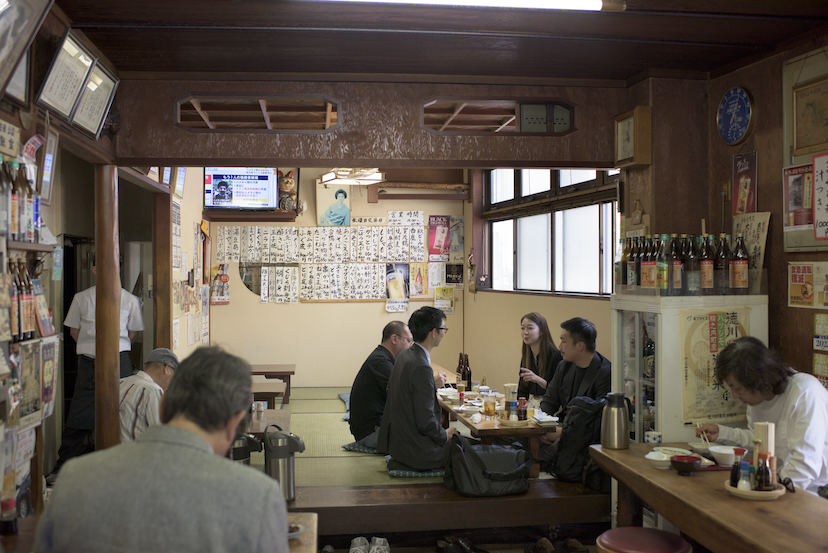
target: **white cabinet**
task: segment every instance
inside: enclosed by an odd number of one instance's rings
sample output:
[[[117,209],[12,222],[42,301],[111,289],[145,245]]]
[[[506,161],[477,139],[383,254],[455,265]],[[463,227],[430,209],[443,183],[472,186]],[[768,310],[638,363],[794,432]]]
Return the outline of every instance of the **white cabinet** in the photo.
[[[644,431],[651,428],[662,433],[664,442],[695,442],[693,422],[683,423],[682,379],[685,375],[684,350],[681,333],[681,314],[683,310],[707,310],[726,313],[741,307],[749,322],[748,333],[767,344],[768,336],[767,296],[754,295],[742,296],[669,297],[640,296],[620,294],[611,297],[612,321],[612,389],[616,392],[624,391],[633,403],[634,419],[631,425],[631,440],[642,442]],[[644,357],[644,345],[649,338],[653,341],[654,351],[652,369],[648,369],[647,361]]]

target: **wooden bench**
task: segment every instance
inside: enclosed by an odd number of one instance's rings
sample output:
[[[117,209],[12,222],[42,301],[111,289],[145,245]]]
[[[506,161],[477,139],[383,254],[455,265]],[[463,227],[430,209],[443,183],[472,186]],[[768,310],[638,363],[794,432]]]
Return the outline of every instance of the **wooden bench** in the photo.
[[[295,364],[260,364],[256,365],[251,365],[253,375],[264,376],[269,379],[278,379],[284,382],[286,386],[284,394],[284,404],[289,404],[290,396],[290,386],[291,376],[295,375]]]
[[[319,513],[319,535],[364,535],[402,532],[534,526],[554,524],[601,523],[610,521],[610,496],[594,492],[579,484],[565,483],[550,479],[531,479],[528,493],[522,495],[487,498],[468,498],[459,495],[438,483],[369,486],[296,487],[296,500],[288,505],[290,511]]]

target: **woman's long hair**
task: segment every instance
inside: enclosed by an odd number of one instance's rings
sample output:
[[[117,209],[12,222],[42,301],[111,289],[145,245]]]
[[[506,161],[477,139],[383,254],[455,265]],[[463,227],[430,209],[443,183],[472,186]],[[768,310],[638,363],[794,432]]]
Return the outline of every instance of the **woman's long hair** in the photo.
[[[536,312],[532,312],[525,315],[521,318],[521,322],[527,320],[536,324],[540,330],[540,345],[537,368],[541,377],[545,369],[546,363],[550,356],[559,351],[553,340],[545,317]],[[521,366],[527,368],[531,368],[534,355],[529,344],[523,343]]]

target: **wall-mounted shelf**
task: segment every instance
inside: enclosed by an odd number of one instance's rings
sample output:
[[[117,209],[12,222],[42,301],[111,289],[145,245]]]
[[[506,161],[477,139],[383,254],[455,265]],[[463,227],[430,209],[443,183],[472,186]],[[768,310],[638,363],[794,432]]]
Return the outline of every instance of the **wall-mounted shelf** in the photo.
[[[297,215],[296,211],[272,211],[264,212],[220,211],[206,210],[202,212],[202,219],[213,222],[238,222],[242,223],[249,222],[295,222]]]
[[[9,240],[7,243],[7,249],[9,250],[33,252],[41,252],[52,253],[56,249],[54,245],[41,244],[24,242],[14,241]]]

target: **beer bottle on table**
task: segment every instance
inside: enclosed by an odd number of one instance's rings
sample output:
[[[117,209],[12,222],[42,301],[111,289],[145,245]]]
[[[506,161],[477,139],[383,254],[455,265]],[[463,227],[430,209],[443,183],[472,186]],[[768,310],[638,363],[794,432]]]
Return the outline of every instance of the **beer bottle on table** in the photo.
[[[714,279],[715,293],[718,295],[729,295],[730,291],[729,276],[729,266],[731,257],[731,253],[727,241],[727,236],[724,232],[719,235],[719,243],[714,262]]]
[[[734,250],[730,261],[729,276],[729,280],[730,292],[735,295],[748,295],[748,275],[749,265],[748,252],[744,242],[743,234],[737,233]]]
[[[660,242],[656,256],[656,286],[660,296],[665,296],[669,295],[669,285],[672,277],[671,264],[671,256],[670,252],[669,235],[663,233],[660,238]]]
[[[467,387],[467,391],[472,389],[472,371],[471,371],[467,354],[464,354],[464,367],[465,379]]]
[[[677,234],[671,234],[671,257],[672,275],[669,286],[669,295],[674,296],[681,296],[683,288],[683,276],[685,260],[681,242]]]
[[[715,252],[712,248],[710,243],[708,234],[703,234],[701,245],[699,252],[700,276],[700,282],[701,294],[706,296],[715,294],[714,275],[714,264]]]
[[[696,249],[695,240],[695,236],[691,234],[689,237],[685,257],[685,262],[684,295],[693,296],[697,296],[701,294],[701,280],[699,256]]]
[[[455,384],[463,381],[464,358],[464,354],[460,351],[458,363],[456,370],[456,379]]]

